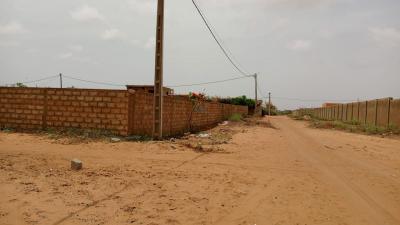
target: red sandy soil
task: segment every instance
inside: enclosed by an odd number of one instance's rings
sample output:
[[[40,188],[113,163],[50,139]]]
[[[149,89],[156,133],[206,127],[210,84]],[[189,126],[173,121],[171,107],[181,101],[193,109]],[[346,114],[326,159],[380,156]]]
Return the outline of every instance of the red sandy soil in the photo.
[[[233,139],[217,144],[218,151],[201,152],[181,143],[186,140],[138,143],[128,142],[112,143],[101,141],[76,144],[63,144],[43,136],[28,134],[0,133],[0,224],[5,225],[39,224],[44,225],[72,224],[76,225],[121,224],[170,225],[212,224],[219,225],[306,225],[319,224],[330,225],[357,225],[400,224],[400,140],[376,137],[330,130],[309,129],[305,122],[292,120],[286,117],[275,117],[270,120],[276,129],[263,126],[250,126],[243,123],[223,126],[233,134]],[[73,157],[83,161],[83,171],[70,171],[70,161]]]

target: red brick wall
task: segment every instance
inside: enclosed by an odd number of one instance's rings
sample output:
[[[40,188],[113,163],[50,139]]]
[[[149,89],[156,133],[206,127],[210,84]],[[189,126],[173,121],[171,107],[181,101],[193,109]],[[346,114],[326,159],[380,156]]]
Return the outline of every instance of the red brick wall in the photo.
[[[234,113],[239,113],[247,116],[248,110],[246,106],[239,106],[223,104],[212,102],[205,102],[194,104],[188,97],[182,96],[164,96],[163,121],[163,134],[166,136],[178,135],[191,130],[196,131],[202,130],[210,127],[227,118]],[[130,118],[132,118],[129,129],[129,134],[146,135],[152,135],[153,115],[153,95],[145,93],[136,92],[135,94],[131,95],[132,104],[130,114]]]
[[[129,130],[129,134],[147,135],[150,136],[152,135],[153,127],[153,95],[145,94],[137,94],[139,93],[130,95],[130,100],[132,103],[129,108],[129,119],[130,123]]]
[[[151,136],[153,125],[153,95],[139,92],[132,94],[125,90],[78,89],[40,88],[12,88],[0,87],[0,126],[25,129],[57,128],[102,129],[122,135],[134,134]],[[164,96],[163,131],[166,136],[181,134],[190,130],[197,131],[208,128],[236,113],[247,115],[247,107],[208,102],[204,102],[194,105],[186,96]]]
[[[126,135],[128,130],[128,95],[127,91],[89,89],[27,88],[2,88],[0,90],[0,125],[4,127],[10,127],[26,129],[53,128],[72,128],[95,129],[106,129],[118,134]]]
[[[58,128],[67,127],[89,129],[104,129],[112,131],[119,134],[126,135],[128,128],[128,91],[105,90],[72,89],[49,89],[47,95],[47,101],[48,105],[47,110],[47,127],[56,127]]]
[[[36,129],[42,127],[42,120],[44,109],[45,102],[44,95],[44,89],[36,89],[14,88],[0,88],[0,125],[3,127],[13,127],[27,129]]]

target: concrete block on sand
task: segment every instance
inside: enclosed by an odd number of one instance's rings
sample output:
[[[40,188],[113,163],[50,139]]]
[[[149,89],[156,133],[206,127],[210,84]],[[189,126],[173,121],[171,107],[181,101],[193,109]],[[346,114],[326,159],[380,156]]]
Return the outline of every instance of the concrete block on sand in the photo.
[[[120,142],[122,140],[119,138],[111,138],[111,142],[116,143],[116,142]]]
[[[72,160],[71,161],[71,169],[74,170],[81,170],[82,168],[82,161],[81,161],[78,159],[74,159]]]

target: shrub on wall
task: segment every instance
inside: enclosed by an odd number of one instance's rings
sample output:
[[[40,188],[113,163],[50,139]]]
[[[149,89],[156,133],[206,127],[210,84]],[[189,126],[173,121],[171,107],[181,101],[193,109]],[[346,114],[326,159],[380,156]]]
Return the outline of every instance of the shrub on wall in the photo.
[[[251,108],[254,108],[255,104],[255,100],[247,98],[248,97],[244,96],[245,95],[233,98],[220,98],[219,97],[218,102],[227,104],[240,105],[247,106]]]

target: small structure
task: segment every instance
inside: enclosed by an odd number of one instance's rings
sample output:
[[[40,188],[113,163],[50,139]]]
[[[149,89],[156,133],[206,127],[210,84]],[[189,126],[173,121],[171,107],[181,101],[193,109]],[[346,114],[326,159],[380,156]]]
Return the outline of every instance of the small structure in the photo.
[[[152,85],[126,85],[128,91],[132,90],[136,91],[140,91],[142,92],[154,94],[154,86]],[[174,94],[174,90],[170,88],[164,87],[163,88],[163,94],[166,95],[172,95]]]
[[[323,103],[322,107],[330,107],[338,105],[337,103]]]

